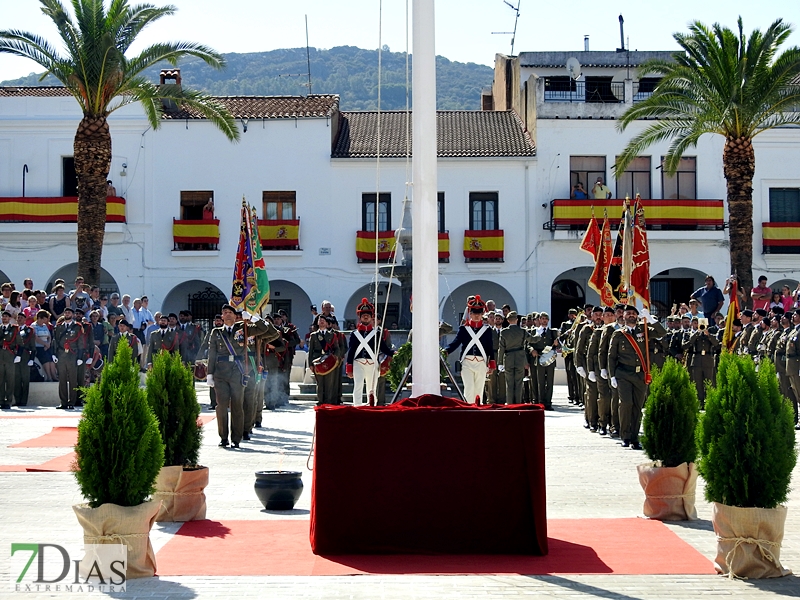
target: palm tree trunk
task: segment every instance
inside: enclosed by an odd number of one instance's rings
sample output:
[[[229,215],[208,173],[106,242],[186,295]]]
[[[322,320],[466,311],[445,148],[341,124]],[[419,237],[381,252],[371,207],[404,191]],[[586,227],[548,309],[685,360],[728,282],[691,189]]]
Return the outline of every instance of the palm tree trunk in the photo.
[[[74,159],[78,190],[77,242],[78,254],[78,267],[77,274],[84,277],[87,284],[95,285],[99,282],[101,271],[101,261],[106,220],[106,204],[107,182],[111,159],[111,136],[106,116],[89,116],[85,115],[78,127],[74,141]]]
[[[729,216],[730,259],[732,272],[738,275],[741,290],[744,291],[747,304],[751,305],[750,294],[753,284],[752,266],[753,258],[753,227],[752,186],[755,164],[754,152],[751,139],[746,137],[726,139],[723,157],[724,175],[727,181],[727,197]]]

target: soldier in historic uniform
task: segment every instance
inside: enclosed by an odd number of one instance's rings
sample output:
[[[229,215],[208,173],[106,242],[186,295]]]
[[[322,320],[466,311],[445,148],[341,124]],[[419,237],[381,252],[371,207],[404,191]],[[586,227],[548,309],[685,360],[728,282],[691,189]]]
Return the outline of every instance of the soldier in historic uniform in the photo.
[[[705,380],[715,382],[715,351],[720,345],[719,340],[709,332],[706,324],[699,324],[698,330],[692,333],[688,340],[684,344],[684,351],[687,356],[688,368],[696,388],[701,410],[705,408],[706,389]]]
[[[221,439],[219,446],[226,447],[230,444],[237,449],[244,433],[244,389],[248,382],[246,377],[244,364],[246,343],[243,320],[237,320],[238,313],[233,306],[226,304],[222,309],[223,326],[212,330],[209,341],[209,348],[207,382],[209,386],[216,388],[218,433]],[[264,341],[270,342],[280,337],[280,333],[270,324],[256,316],[243,311],[242,317],[250,322],[248,334],[263,337]],[[228,413],[230,408],[230,432]]]
[[[505,399],[508,404],[519,404],[523,402],[523,383],[526,361],[525,352],[528,333],[518,325],[518,315],[516,311],[510,311],[506,316],[509,325],[500,331],[497,355],[498,369],[502,368],[505,375],[506,390]]]
[[[375,405],[375,391],[380,372],[380,362],[378,358],[380,354],[391,356],[395,353],[386,342],[380,327],[373,327],[374,305],[363,297],[357,309],[359,322],[356,328],[352,331],[348,343],[347,350],[346,368],[347,376],[354,380],[353,397],[353,406],[362,405],[363,389],[366,383],[367,398],[370,405]]]
[[[790,311],[792,318],[792,327],[786,339],[786,370],[790,385],[795,396],[792,398],[796,429],[798,428],[798,400],[800,400],[800,310]]]
[[[26,325],[26,316],[21,313],[17,315],[18,335],[19,344],[17,352],[20,359],[16,364],[14,391],[15,406],[26,406],[28,401],[30,382],[31,368],[34,364],[34,360],[36,352],[36,338],[35,333],[32,327]]]
[[[579,330],[575,352],[576,370],[583,383],[584,395],[583,399],[585,419],[585,428],[596,428],[598,419],[597,392],[596,380],[592,381],[587,377],[590,370],[588,362],[588,353],[591,337],[595,329],[603,325],[603,307],[597,306],[592,308],[591,317]]]
[[[179,319],[180,341],[180,352],[182,361],[189,365],[193,365],[200,349],[203,339],[203,334],[201,326],[193,321],[193,316],[190,310],[181,310],[178,315]]]
[[[109,362],[113,362],[119,342],[126,343],[131,347],[133,364],[137,364],[139,360],[139,354],[138,350],[139,344],[138,339],[133,332],[131,324],[126,319],[120,319],[117,324],[120,333],[114,335],[111,340],[109,346],[109,353],[108,358]]]
[[[18,326],[12,322],[12,313],[4,309],[2,316],[2,325],[0,325],[0,342],[3,346],[0,350],[0,409],[6,410],[11,408],[15,386],[16,364],[22,362],[18,351],[20,343]]]
[[[174,317],[177,324],[177,315],[172,314],[168,315],[161,315],[158,323],[160,328],[150,333],[147,363],[148,369],[151,368],[154,361],[159,352],[164,351],[172,353],[179,353],[181,337],[176,327],[170,326],[170,320]]]
[[[608,375],[608,352],[611,336],[617,327],[615,311],[612,307],[606,307],[603,312],[603,325],[600,331],[600,338],[598,343],[596,368],[595,375],[598,392],[598,434],[607,436],[610,428],[618,424],[612,414],[612,401],[613,397]],[[618,422],[618,406],[613,408],[617,414],[616,418]]]
[[[316,389],[317,405],[328,404],[341,404],[341,399],[337,394],[337,373],[340,364],[339,353],[339,340],[337,335],[330,325],[328,318],[320,314],[317,319],[318,329],[309,336],[308,362],[316,381]]]
[[[54,332],[55,352],[59,381],[60,409],[73,409],[77,401],[77,388],[83,384],[78,378],[78,362],[83,362],[80,357],[85,349],[84,344],[84,333],[82,325],[74,320],[74,313],[71,307],[65,307],[63,317],[56,326]]]
[[[631,447],[636,450],[641,449],[639,442],[639,433],[642,411],[646,397],[649,380],[644,356],[647,351],[644,334],[645,325],[639,324],[639,312],[635,306],[629,305],[625,310],[625,327],[614,332],[610,342],[608,358],[608,371],[612,387],[618,388],[620,396],[620,432],[623,447]],[[642,315],[648,323],[648,335],[662,336],[667,332],[655,317],[651,316],[648,311],[643,310]]]
[[[495,356],[491,331],[488,326],[483,323],[482,316],[486,305],[477,294],[468,301],[468,318],[464,324],[460,326],[457,334],[453,341],[447,346],[446,351],[449,355],[461,347],[462,378],[464,389],[464,397],[468,403],[480,403],[483,393],[487,371],[496,369]]]
[[[485,390],[485,396],[488,404],[506,404],[506,390],[505,373],[498,369],[487,374],[487,382]],[[504,317],[501,311],[496,311],[488,315],[488,324],[492,330],[493,344],[493,348],[499,348],[499,336],[503,326]]]

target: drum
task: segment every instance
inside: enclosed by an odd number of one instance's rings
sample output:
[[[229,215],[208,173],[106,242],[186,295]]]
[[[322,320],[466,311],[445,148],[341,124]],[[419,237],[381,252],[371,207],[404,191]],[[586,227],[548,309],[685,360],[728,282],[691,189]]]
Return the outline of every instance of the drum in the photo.
[[[548,366],[553,363],[556,359],[557,355],[556,351],[554,350],[552,346],[546,346],[542,352],[539,358],[539,366]]]
[[[312,371],[317,375],[323,376],[332,372],[339,364],[337,357],[333,354],[327,354],[313,361],[312,366]]]
[[[385,377],[389,370],[391,363],[392,357],[387,355],[382,358],[380,365],[380,377]]]
[[[202,381],[206,381],[207,373],[207,361],[201,360],[196,362],[194,368],[194,376],[196,380]]]

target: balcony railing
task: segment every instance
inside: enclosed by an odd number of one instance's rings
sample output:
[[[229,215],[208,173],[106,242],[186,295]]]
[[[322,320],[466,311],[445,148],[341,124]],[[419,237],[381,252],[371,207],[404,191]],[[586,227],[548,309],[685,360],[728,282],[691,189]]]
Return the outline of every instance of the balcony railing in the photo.
[[[76,223],[78,211],[78,197],[2,197],[0,201],[0,222],[41,223]],[[121,197],[107,197],[106,223],[125,223],[125,199]]]
[[[722,200],[642,200],[647,230],[724,230],[726,225],[724,221],[724,206]],[[602,200],[598,199],[590,200],[558,199],[550,201],[551,219],[542,226],[546,230],[585,230],[590,220],[593,210],[597,219],[601,220],[606,209],[613,228],[621,218],[624,200],[616,199]]]
[[[504,234],[503,230],[465,230],[464,237],[464,257],[466,262],[503,262],[504,256]]]
[[[439,232],[438,235],[438,263],[449,263],[450,255],[450,247],[449,232]]]
[[[786,222],[784,223],[762,223],[763,254],[800,254],[800,223],[796,222]]]
[[[259,234],[263,250],[300,250],[299,241],[299,232],[300,222],[298,218],[293,220],[257,220]]]
[[[379,231],[376,239],[376,232],[359,230],[357,233],[356,242],[356,255],[359,263],[365,263],[374,262],[376,258],[376,244],[377,246],[377,257],[379,262],[390,262],[393,258],[394,251],[396,247],[395,231]]]
[[[181,220],[173,219],[173,232],[174,250],[179,251],[205,251],[218,250],[219,238],[219,220]]]
[[[574,81],[563,78],[553,79],[545,78],[544,101],[549,102],[605,103],[617,104],[625,102],[625,82],[597,81]]]

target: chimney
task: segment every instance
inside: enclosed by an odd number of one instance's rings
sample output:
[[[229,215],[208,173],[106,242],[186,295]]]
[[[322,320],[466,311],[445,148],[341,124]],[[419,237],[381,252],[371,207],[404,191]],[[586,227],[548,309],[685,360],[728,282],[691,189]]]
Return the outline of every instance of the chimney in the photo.
[[[620,13],[619,18],[620,36],[621,42],[621,46],[615,51],[620,52],[625,52],[626,48],[625,49],[624,28],[624,22],[623,15]]]
[[[588,52],[590,48],[589,47],[589,35],[585,35],[584,38],[584,50]]]
[[[177,85],[179,88],[181,85],[181,78],[180,69],[162,69],[160,72],[160,85]]]

